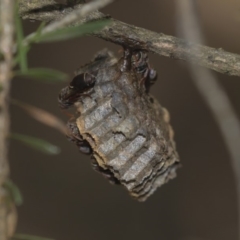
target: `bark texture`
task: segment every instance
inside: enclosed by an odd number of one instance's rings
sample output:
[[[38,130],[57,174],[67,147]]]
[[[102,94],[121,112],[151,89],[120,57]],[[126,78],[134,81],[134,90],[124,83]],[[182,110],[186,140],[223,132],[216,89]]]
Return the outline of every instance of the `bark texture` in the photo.
[[[1,55],[0,64],[0,240],[7,240],[13,234],[15,227],[16,220],[16,216],[15,209],[12,203],[10,198],[9,193],[4,187],[6,181],[9,174],[8,155],[8,145],[7,140],[9,132],[9,100],[8,102],[9,95],[11,75],[12,61],[12,51],[14,31],[14,1],[4,0],[0,0],[0,51]]]

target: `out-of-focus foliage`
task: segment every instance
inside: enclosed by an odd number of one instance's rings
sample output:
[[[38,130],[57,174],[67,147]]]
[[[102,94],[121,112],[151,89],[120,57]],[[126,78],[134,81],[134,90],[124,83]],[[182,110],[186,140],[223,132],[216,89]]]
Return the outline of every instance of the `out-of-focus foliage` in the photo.
[[[13,240],[52,240],[54,239],[40,237],[36,236],[29,235],[23,234],[16,234],[10,239]]]
[[[17,140],[32,148],[47,154],[52,155],[59,154],[60,152],[60,148],[44,140],[34,137],[21,134],[17,133],[12,133],[10,136],[12,139]]]
[[[23,198],[21,193],[19,189],[16,184],[14,184],[9,178],[4,184],[4,188],[9,192],[10,196],[14,203],[18,206],[22,204],[23,202]]]
[[[24,71],[17,71],[16,70],[15,75],[21,76],[27,78],[34,79],[49,83],[66,81],[68,79],[68,75],[60,71],[52,69],[42,68],[31,68]]]

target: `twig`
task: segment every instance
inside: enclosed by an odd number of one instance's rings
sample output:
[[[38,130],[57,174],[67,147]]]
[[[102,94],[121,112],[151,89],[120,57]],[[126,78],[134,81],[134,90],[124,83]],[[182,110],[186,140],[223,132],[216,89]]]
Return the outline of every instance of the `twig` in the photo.
[[[226,145],[230,154],[231,163],[235,178],[235,182],[237,187],[238,203],[238,222],[240,219],[240,123],[228,97],[226,93],[217,80],[214,74],[213,74],[207,69],[203,68],[203,69],[196,66],[190,62],[190,70],[194,81],[199,91],[210,108],[220,129]],[[182,31],[184,37],[191,41],[203,43],[204,42],[202,34],[200,29],[200,25],[197,18],[197,11],[193,1],[191,0],[177,0],[177,8],[179,12]],[[240,236],[240,222],[239,224],[239,238]]]
[[[21,102],[21,101],[13,99],[11,99],[11,103],[21,108],[27,112],[31,117],[40,122],[52,128],[54,128],[60,132],[65,135],[67,134],[68,130],[65,123],[57,117],[50,113],[45,110],[39,108],[29,104]]]
[[[12,52],[14,29],[14,1],[4,0],[0,0],[0,52],[4,58],[0,62],[0,88],[1,86],[0,95],[0,240],[6,240],[13,234],[15,226],[16,218],[15,212],[13,206],[8,201],[8,194],[3,186],[8,176],[9,172],[7,153],[8,151],[7,138],[9,130],[9,119],[8,100],[10,85],[11,74],[12,60]]]
[[[217,49],[191,43],[175,37],[153,32],[148,30],[127,24],[114,19],[111,25],[106,27],[94,35],[105,40],[124,46],[135,48],[144,49],[157,54],[164,56],[187,61],[209,68],[221,73],[234,76],[240,76],[240,55],[227,52],[221,49]],[[64,5],[54,4],[55,1],[51,0],[47,1],[47,0],[40,1],[36,0],[20,0],[20,10],[19,12],[23,19],[27,19],[43,21],[49,21],[58,20],[69,14],[76,9],[80,9],[84,7],[81,3],[72,8]],[[96,11],[88,15],[85,19],[75,22],[76,25],[88,21],[109,17],[97,11]],[[46,5],[48,1],[49,5]]]

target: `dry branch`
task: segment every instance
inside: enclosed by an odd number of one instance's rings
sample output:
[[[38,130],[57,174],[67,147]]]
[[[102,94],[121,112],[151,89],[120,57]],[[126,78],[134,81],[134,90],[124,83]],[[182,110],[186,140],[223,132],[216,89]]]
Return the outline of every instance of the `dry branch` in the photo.
[[[124,23],[114,19],[113,20],[112,24],[102,30],[94,35],[105,40],[124,46],[135,48],[144,49],[157,54],[164,56],[187,61],[190,61],[221,73],[234,76],[240,76],[240,55],[224,51],[223,49],[217,49],[205,46],[194,44],[178,38],[151,31]],[[44,0],[40,1],[36,0],[19,0],[20,14],[24,20],[25,19],[44,21],[52,21],[60,19],[77,9],[83,8],[84,4],[77,4],[74,8],[66,5],[58,4],[53,0]],[[96,11],[89,14],[84,20],[76,21],[75,25],[85,22],[110,17]]]
[[[199,91],[212,112],[218,126],[220,130],[224,140],[227,148],[229,152],[232,169],[235,179],[236,188],[238,199],[238,224],[239,238],[240,236],[240,123],[238,119],[237,115],[224,89],[219,83],[217,78],[212,72],[205,68],[200,68],[189,61],[189,68],[194,82]],[[198,14],[196,2],[189,0],[178,0],[176,7],[179,13],[179,17],[178,22],[180,23],[181,31],[182,35],[186,38],[192,41],[197,42],[204,43],[204,38],[201,29],[200,24],[197,18]]]
[[[7,154],[8,150],[7,139],[9,132],[9,112],[8,108],[9,104],[8,100],[10,85],[11,76],[12,60],[12,51],[14,31],[14,1],[4,0],[0,0],[0,52],[2,56],[2,59],[0,59],[0,240],[7,240],[13,234],[16,220],[16,216],[15,209],[9,199],[8,193],[3,186],[7,178],[9,173],[8,158]]]

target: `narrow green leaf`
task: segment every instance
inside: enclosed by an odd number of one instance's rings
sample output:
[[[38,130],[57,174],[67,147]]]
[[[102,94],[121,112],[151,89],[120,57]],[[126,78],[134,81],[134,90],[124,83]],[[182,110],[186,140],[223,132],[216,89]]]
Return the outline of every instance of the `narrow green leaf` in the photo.
[[[16,234],[10,239],[13,240],[52,240],[54,239],[40,237],[36,236],[29,235],[23,234]]]
[[[4,60],[4,56],[0,51],[0,61],[3,61]]]
[[[11,138],[19,141],[32,148],[47,154],[52,155],[59,154],[60,152],[60,148],[42,139],[37,138],[30,136],[25,135],[16,133],[14,133],[10,135]]]
[[[12,181],[8,179],[4,184],[4,187],[8,190],[10,194],[12,199],[17,206],[18,206],[22,205],[23,201],[23,198],[21,193],[19,189]]]
[[[17,55],[16,60],[20,62],[19,63],[21,71],[26,71],[28,67],[27,60],[27,53],[29,49],[29,46],[25,46],[21,43],[23,43],[24,35],[23,31],[22,22],[18,14],[15,14],[16,25],[17,39]]]
[[[18,76],[23,76],[23,77],[35,79],[43,81],[52,82],[60,82],[65,81],[68,79],[68,75],[60,71],[52,69],[44,68],[32,68],[25,71],[16,71],[14,74]]]
[[[15,58],[14,59],[14,65],[17,65],[15,64],[20,63],[20,67],[21,71],[26,71],[27,69],[27,54],[30,49],[30,43],[35,41],[41,34],[41,32],[43,28],[46,24],[46,22],[41,22],[41,23],[35,33],[35,35],[31,42],[28,43],[28,45],[23,46],[24,41],[23,37],[21,19],[20,20],[18,16],[16,16],[16,25],[18,26],[17,29],[17,38],[18,52]],[[18,12],[17,13],[18,15]]]
[[[41,35],[36,39],[34,36],[35,42],[45,42],[60,41],[78,37],[84,35],[97,31],[101,30],[103,28],[107,25],[111,23],[111,21],[109,20],[103,20],[99,21],[87,23],[79,26],[70,27],[59,29],[55,31],[47,33]]]
[[[41,23],[38,28],[36,32],[35,33],[34,39],[33,37],[32,42],[38,41],[36,40],[41,36],[41,32],[44,27],[46,24],[46,22],[41,22]]]

